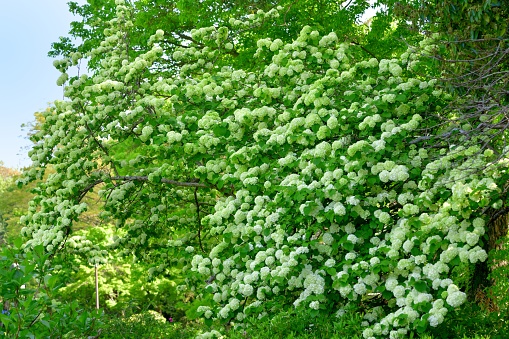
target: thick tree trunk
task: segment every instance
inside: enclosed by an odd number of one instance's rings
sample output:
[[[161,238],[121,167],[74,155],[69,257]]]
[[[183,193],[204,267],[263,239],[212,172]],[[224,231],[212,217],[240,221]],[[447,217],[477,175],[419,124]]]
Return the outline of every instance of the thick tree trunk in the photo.
[[[491,310],[497,310],[497,305],[496,298],[488,293],[487,289],[497,284],[495,279],[490,278],[490,273],[497,268],[508,264],[507,260],[490,260],[494,251],[504,250],[504,239],[507,235],[508,231],[509,214],[507,209],[500,210],[490,209],[487,214],[491,217],[487,227],[486,240],[483,247],[489,255],[489,259],[484,262],[480,262],[476,264],[471,280],[470,299],[475,301],[479,304]]]

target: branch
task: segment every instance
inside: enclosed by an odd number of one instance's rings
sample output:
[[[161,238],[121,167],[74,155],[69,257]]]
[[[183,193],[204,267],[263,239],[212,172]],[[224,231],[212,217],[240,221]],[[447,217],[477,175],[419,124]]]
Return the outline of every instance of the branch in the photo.
[[[195,203],[197,210],[197,214],[198,232],[198,237],[200,249],[203,251],[201,252],[205,252],[202,244],[201,233],[201,225],[200,208],[200,204],[198,199],[197,192],[198,187],[196,187],[194,191],[194,195]]]
[[[107,179],[98,179],[86,186],[84,190],[81,191],[78,201],[81,201],[86,194],[95,186],[108,180],[117,181],[136,181],[147,182],[149,181],[148,176],[115,176]],[[176,186],[187,187],[204,188],[209,186],[204,184],[196,182],[181,182],[165,178],[162,178],[160,182],[166,184]]]
[[[197,41],[190,36],[180,32],[173,32],[173,34],[182,39],[184,39],[192,42],[199,46],[203,46],[203,44]]]
[[[170,185],[188,187],[203,187],[201,188],[208,187],[208,186],[204,184],[196,182],[181,182],[165,178],[161,178],[161,183],[170,184]],[[149,181],[148,176],[114,176],[116,177],[111,177],[111,180],[135,181]]]
[[[418,137],[415,139],[410,141],[409,144],[415,144],[425,140],[436,139],[447,139],[453,135],[454,134],[460,134],[466,136],[470,135],[469,134],[468,132],[458,128],[454,128],[449,131],[441,134],[440,135],[428,136],[422,136]]]
[[[85,122],[85,127],[89,133],[89,135],[100,149],[107,155],[105,156],[109,156],[109,154],[108,152],[102,143],[97,140],[92,129],[87,122],[86,124]],[[113,170],[116,175],[118,175],[118,172],[116,167],[112,160],[111,162],[110,160],[110,166],[111,164]],[[82,104],[80,103],[81,110],[84,112],[86,111]]]
[[[362,50],[374,58],[378,60],[380,60],[377,56],[362,45],[359,43],[355,41],[351,40],[350,42],[355,45],[359,46]]]

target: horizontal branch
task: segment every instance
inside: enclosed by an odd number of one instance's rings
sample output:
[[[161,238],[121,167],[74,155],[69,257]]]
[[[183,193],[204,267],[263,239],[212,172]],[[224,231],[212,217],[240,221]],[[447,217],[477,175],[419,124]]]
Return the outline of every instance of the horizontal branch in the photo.
[[[81,201],[86,194],[94,187],[99,184],[103,183],[108,180],[117,181],[137,181],[146,182],[150,181],[148,176],[114,176],[107,179],[98,179],[88,185],[85,189],[81,191],[78,201]],[[174,185],[172,186],[203,188],[208,187],[207,185],[197,182],[181,182],[165,178],[161,178],[160,182],[164,184]]]
[[[201,183],[195,182],[181,182],[164,178],[162,178],[160,182],[163,183],[172,185],[176,186],[191,187],[209,187],[206,185]],[[149,181],[148,176],[115,176],[110,178],[112,180],[135,181]]]

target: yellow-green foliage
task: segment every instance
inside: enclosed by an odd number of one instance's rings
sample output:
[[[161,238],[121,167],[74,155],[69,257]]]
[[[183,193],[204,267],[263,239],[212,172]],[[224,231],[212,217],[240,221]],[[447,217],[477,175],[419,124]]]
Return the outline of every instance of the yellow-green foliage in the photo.
[[[13,237],[16,237],[19,233],[20,228],[18,224],[19,218],[26,211],[28,203],[34,196],[29,192],[36,185],[32,184],[19,189],[16,185],[15,181],[19,175],[19,171],[5,167],[0,162],[0,244],[4,238],[6,240]]]
[[[76,232],[67,242],[81,245],[94,244],[102,255],[98,269],[98,277],[100,305],[107,313],[127,315],[134,314],[146,309],[153,309],[169,313],[175,318],[179,318],[184,314],[184,310],[178,308],[177,303],[182,300],[183,296],[178,290],[177,285],[183,284],[181,272],[175,268],[152,272],[151,262],[144,262],[131,255],[123,256],[110,247],[113,238],[116,232],[113,226],[107,225],[102,227],[92,228]],[[95,268],[90,262],[90,258],[82,253],[82,248],[68,246],[65,252],[54,259],[55,268],[58,273],[66,277],[66,283],[59,293],[64,300],[77,300],[85,307],[91,308],[95,306]]]

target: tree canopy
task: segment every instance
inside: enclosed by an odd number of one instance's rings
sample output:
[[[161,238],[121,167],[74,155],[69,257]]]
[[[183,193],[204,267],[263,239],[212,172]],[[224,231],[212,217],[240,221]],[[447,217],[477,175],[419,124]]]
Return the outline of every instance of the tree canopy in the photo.
[[[105,252],[89,242],[76,243],[71,226],[87,208],[84,197],[95,189],[104,202],[102,217],[119,228],[112,244],[153,265],[152,274],[163,273],[168,266],[185,265],[188,288],[200,291],[201,304],[196,310],[208,321],[241,322],[252,313],[267,316],[285,307],[308,308],[313,315],[334,312],[338,315],[365,308],[365,338],[405,337],[409,331],[422,332],[443,322],[447,313],[465,303],[466,295],[450,277],[454,268],[486,261],[488,255],[485,243],[490,223],[498,217],[506,204],[507,150],[487,146],[485,136],[461,132],[474,129],[467,122],[458,127],[458,111],[451,108],[458,95],[440,81],[444,71],[437,57],[444,46],[440,32],[424,35],[425,22],[417,31],[396,16],[394,4],[364,25],[358,20],[368,5],[365,1],[345,4],[327,1],[137,1],[89,1],[84,7],[71,3],[71,10],[85,18],[72,26],[71,35],[83,39],[83,44],[74,48],[66,38],[55,44],[51,55],[64,57],[54,63],[62,73],[57,84],[64,86],[66,100],[55,102],[55,109],[45,111],[33,136],[32,167],[19,184],[42,178],[49,167],[54,171],[40,185],[23,221],[27,247],[42,245],[52,254],[71,249],[87,253],[92,263],[104,262]],[[70,78],[66,72],[87,59],[90,72]],[[503,119],[504,114],[493,109],[492,119]],[[384,300],[381,307],[371,302],[377,298]]]

